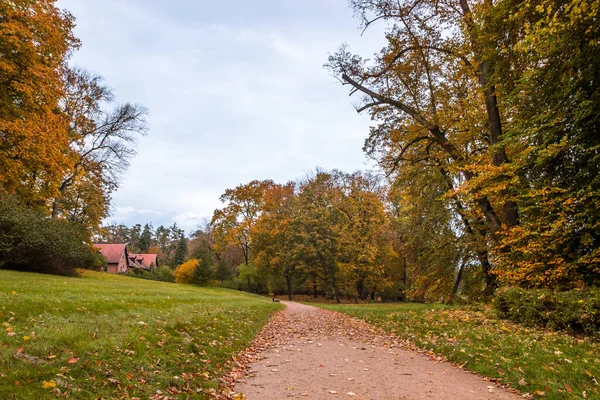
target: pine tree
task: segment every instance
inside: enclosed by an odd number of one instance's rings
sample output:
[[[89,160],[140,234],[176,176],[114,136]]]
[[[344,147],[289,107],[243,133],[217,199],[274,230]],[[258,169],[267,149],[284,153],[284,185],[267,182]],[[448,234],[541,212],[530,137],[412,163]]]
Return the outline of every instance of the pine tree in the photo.
[[[187,242],[186,237],[182,235],[179,240],[177,246],[174,257],[172,263],[172,267],[174,268],[180,265],[184,262],[187,255]]]
[[[139,248],[141,253],[147,253],[148,251],[152,245],[152,230],[150,225],[146,224],[143,229],[142,233],[139,240]]]

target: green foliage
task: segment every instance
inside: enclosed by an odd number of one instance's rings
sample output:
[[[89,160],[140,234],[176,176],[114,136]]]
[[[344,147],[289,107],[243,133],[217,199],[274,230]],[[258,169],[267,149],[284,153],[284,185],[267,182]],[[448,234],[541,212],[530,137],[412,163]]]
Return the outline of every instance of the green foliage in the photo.
[[[187,239],[182,234],[179,239],[171,265],[172,267],[176,267],[180,265],[185,261],[187,253]]]
[[[253,263],[249,263],[248,265],[244,264],[240,265],[238,268],[239,273],[237,278],[238,284],[238,289],[259,294],[268,294],[268,287],[267,276],[259,271]]]
[[[561,292],[539,289],[524,289],[514,287],[498,289],[494,301],[494,305],[499,317],[505,318],[531,326],[537,326],[546,327],[553,330],[562,330],[574,333],[583,333],[600,339],[600,289],[596,288]]]
[[[492,310],[445,306],[438,304],[408,304],[336,305],[321,305],[322,307],[342,312],[367,321],[395,334],[431,354],[443,356],[458,366],[530,394],[533,398],[562,399],[600,398],[600,387],[595,383],[600,377],[600,344],[592,340],[578,338],[565,334],[534,329],[496,318]]]
[[[192,282],[199,285],[207,285],[213,281],[215,276],[214,266],[210,259],[200,259],[198,265],[195,269],[193,273],[193,277]]]
[[[216,279],[221,282],[227,281],[232,279],[233,275],[231,269],[226,260],[221,260],[217,263],[217,267],[215,273],[215,279]]]
[[[502,51],[495,75],[506,84],[505,108],[515,111],[508,126],[506,142],[512,146],[514,178],[511,186],[520,206],[522,225],[507,232],[504,251],[499,256],[498,272],[503,281],[511,285],[567,289],[600,283],[600,172],[599,152],[600,106],[600,51],[599,2],[584,0],[546,0],[535,2],[522,2],[502,0],[487,12],[491,23],[486,25],[486,34],[503,48],[509,47],[512,51]]]
[[[152,245],[152,230],[151,225],[147,224],[144,227],[139,240],[139,249],[140,253],[147,253],[150,248]]]
[[[173,399],[209,399],[209,389],[217,387],[224,372],[230,369],[232,356],[249,346],[257,333],[273,312],[283,308],[267,299],[229,290],[156,282],[85,270],[80,278],[61,277],[10,271],[0,271],[0,324],[3,328],[0,340],[0,369],[4,377],[0,380],[0,399],[47,399],[56,397],[52,389],[43,389],[43,382],[55,382],[63,397],[82,399],[152,398],[159,389]],[[35,364],[14,356],[19,353],[40,359]]]
[[[153,280],[165,282],[175,282],[175,278],[174,275],[173,270],[167,266],[163,265],[157,268],[152,268],[148,274],[148,279]]]
[[[136,269],[132,272],[128,272],[126,275],[130,277],[134,277],[144,279],[157,281],[175,283],[175,278],[174,271],[170,268],[164,265],[157,268],[153,268],[149,271],[144,270],[140,269]]]
[[[99,269],[105,264],[105,260],[88,244],[87,232],[79,225],[63,220],[49,219],[43,212],[28,208],[19,203],[16,198],[12,197],[0,197],[0,268],[65,275],[74,275],[77,268],[94,269]]]

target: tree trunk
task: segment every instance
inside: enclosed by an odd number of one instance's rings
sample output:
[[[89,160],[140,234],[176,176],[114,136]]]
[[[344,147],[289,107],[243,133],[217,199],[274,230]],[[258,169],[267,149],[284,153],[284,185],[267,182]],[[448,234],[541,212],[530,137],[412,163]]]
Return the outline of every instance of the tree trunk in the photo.
[[[337,285],[337,282],[335,278],[332,281],[332,286],[334,297],[336,301],[337,304],[341,303],[341,301]]]
[[[463,271],[465,266],[465,262],[462,262],[459,268],[453,288],[448,303],[451,304],[453,303],[459,287],[462,279]]]
[[[313,283],[313,298],[316,299],[317,297],[317,282],[316,278],[314,278]]]
[[[249,263],[249,254],[248,246],[244,244],[245,245],[242,245],[243,254],[244,254],[245,263],[246,267]]]
[[[469,5],[467,0],[460,0],[460,5],[463,12],[469,35],[468,35],[478,66],[478,79],[484,95],[485,99],[488,122],[490,142],[491,146],[497,146],[502,138],[502,125],[496,92],[496,87],[490,80],[491,73],[488,63],[481,55],[478,49],[479,45],[474,35],[474,22]],[[518,208],[516,202],[508,199],[503,205],[504,222],[510,227],[518,226]],[[493,152],[492,158],[493,164],[497,167],[509,161],[504,146],[498,146]],[[507,192],[504,189],[501,193],[502,197],[507,196]]]
[[[292,285],[291,278],[290,276],[286,276],[287,290],[288,300],[292,301]]]

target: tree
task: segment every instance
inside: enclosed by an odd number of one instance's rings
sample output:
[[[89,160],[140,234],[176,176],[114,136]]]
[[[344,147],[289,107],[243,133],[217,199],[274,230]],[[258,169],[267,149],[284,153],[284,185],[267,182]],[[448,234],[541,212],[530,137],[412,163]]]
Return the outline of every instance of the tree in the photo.
[[[215,278],[222,283],[225,281],[231,280],[233,278],[233,274],[232,273],[231,268],[226,260],[220,260],[217,264],[217,268],[215,274]]]
[[[139,244],[140,252],[143,253],[148,253],[150,248],[152,245],[152,235],[153,237],[151,224],[145,224],[142,232],[140,237]]]
[[[177,243],[177,248],[176,246],[175,254],[172,261],[172,265],[175,267],[182,264],[186,258],[187,254],[187,239],[182,235]]]
[[[289,183],[285,185],[272,184],[264,193],[260,214],[251,232],[255,254],[255,263],[257,268],[267,270],[276,281],[279,277],[285,279],[288,299],[291,300],[293,283],[297,276],[298,261],[294,257],[295,228],[294,221],[296,210],[295,183]]]
[[[194,271],[193,276],[193,283],[200,285],[206,285],[210,283],[215,277],[214,264],[209,260],[199,259],[198,264]]]
[[[0,2],[0,52],[2,56],[0,71],[0,183],[9,194],[16,194],[28,205],[44,207],[47,200],[55,195],[62,172],[68,166],[72,156],[67,136],[69,120],[59,109],[59,102],[64,94],[61,71],[65,69],[70,54],[80,45],[73,34],[74,20],[72,15],[57,8],[54,0],[16,0]]]
[[[52,215],[55,218],[65,214],[63,200],[68,196],[73,197],[79,195],[84,183],[88,193],[93,193],[101,199],[98,203],[103,207],[90,222],[95,229],[103,218],[107,216],[110,193],[118,187],[120,175],[126,170],[130,159],[135,153],[134,147],[136,134],[145,134],[146,130],[145,118],[147,111],[143,106],[128,104],[116,106],[112,111],[106,111],[107,107],[114,103],[114,95],[102,82],[101,78],[82,69],[76,68],[64,70],[64,94],[61,99],[60,104],[62,111],[68,118],[70,122],[68,130],[65,134],[68,138],[69,149],[74,153],[69,164],[63,170],[61,174],[62,178],[58,185],[58,193],[53,200]],[[95,204],[95,202],[68,203],[77,209],[90,208],[89,204]],[[66,208],[67,213],[73,210]]]
[[[343,217],[340,210],[333,205],[340,193],[336,187],[333,178],[329,173],[317,171],[315,175],[301,184],[298,196],[300,210],[295,224],[296,240],[295,256],[302,264],[307,274],[313,282],[315,292],[317,280],[322,279],[329,293],[340,303],[340,291],[338,279],[338,257],[341,233],[340,222]]]
[[[600,167],[598,152],[600,144],[600,87],[597,80],[600,75],[600,30],[597,19],[600,8],[599,2],[583,0],[547,0],[531,3],[501,0],[495,6],[477,9],[479,15],[487,20],[482,33],[498,49],[506,49],[491,54],[499,59],[493,71],[505,84],[503,106],[512,112],[506,136],[514,145],[513,190],[521,205],[521,226],[506,232],[503,252],[497,254],[497,272],[503,282],[513,285],[566,289],[600,284]]]
[[[511,166],[507,156],[503,127],[493,69],[497,59],[493,56],[495,49],[480,31],[486,18],[475,17],[467,0],[462,0],[456,5],[421,0],[381,1],[352,0],[350,4],[362,20],[365,29],[377,21],[384,20],[390,22],[386,34],[388,44],[371,63],[349,52],[346,46],[330,57],[328,66],[339,78],[342,83],[351,87],[351,94],[358,92],[363,95],[357,111],[369,110],[373,120],[377,122],[365,144],[365,150],[379,161],[389,175],[404,168],[437,166],[448,177],[453,196],[446,197],[447,204],[459,202],[465,217],[463,221],[471,224],[471,229],[466,229],[472,240],[487,244],[479,253],[489,287],[488,294],[494,290],[495,282],[489,263],[488,249],[506,251],[501,243],[504,230],[518,225],[518,211],[514,194],[509,188]]]
[[[392,251],[390,242],[386,234],[388,226],[384,205],[382,200],[376,192],[372,190],[372,178],[358,173],[350,175],[337,173],[338,184],[341,189],[341,196],[333,206],[339,209],[344,217],[341,222],[340,253],[338,265],[344,272],[349,293],[355,294],[360,299],[366,299],[369,293],[374,294],[376,290],[382,291],[392,283],[386,279],[383,262],[387,255]]]
[[[265,190],[271,186],[273,182],[269,180],[265,181],[253,181],[247,184],[238,186],[234,189],[227,189],[220,199],[222,202],[227,204],[224,208],[215,210],[211,223],[212,233],[215,243],[215,250],[219,252],[228,245],[235,245],[240,247],[243,253],[245,264],[248,265],[250,259],[251,243],[251,237],[250,232],[259,214]]]

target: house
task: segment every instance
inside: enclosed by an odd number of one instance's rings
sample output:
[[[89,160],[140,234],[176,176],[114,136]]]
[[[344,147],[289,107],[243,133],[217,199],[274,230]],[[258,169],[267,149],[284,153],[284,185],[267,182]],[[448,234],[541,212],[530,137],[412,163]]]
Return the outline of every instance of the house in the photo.
[[[94,244],[94,246],[98,251],[108,259],[108,265],[105,272],[116,274],[121,273],[132,272],[138,269],[146,270],[148,271],[152,268],[159,266],[157,256],[157,254],[140,254],[128,253],[127,244]]]
[[[106,272],[116,274],[121,273],[125,273],[128,271],[129,261],[129,256],[126,244],[94,244],[94,247],[99,250],[102,255],[107,258],[108,266],[107,264]]]

